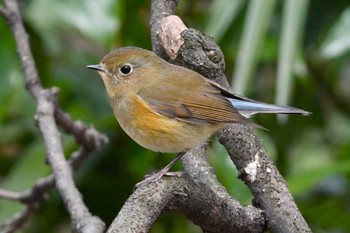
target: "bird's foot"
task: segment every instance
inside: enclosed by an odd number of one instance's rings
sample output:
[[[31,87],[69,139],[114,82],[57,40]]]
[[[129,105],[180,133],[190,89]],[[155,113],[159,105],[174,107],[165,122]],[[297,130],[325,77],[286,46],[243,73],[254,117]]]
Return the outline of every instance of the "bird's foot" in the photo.
[[[135,190],[141,186],[149,183],[156,182],[162,178],[163,176],[176,177],[181,177],[182,173],[183,172],[169,172],[167,171],[163,172],[163,169],[158,172],[150,174],[145,175],[145,179],[139,182],[134,186],[134,190]]]
[[[141,185],[146,183],[155,182],[162,178],[164,175],[168,175],[173,176],[174,173],[168,172],[175,162],[183,156],[186,152],[179,152],[174,159],[162,169],[159,172],[151,174],[152,175],[147,175],[144,180],[139,182],[135,185],[134,190],[141,186]]]

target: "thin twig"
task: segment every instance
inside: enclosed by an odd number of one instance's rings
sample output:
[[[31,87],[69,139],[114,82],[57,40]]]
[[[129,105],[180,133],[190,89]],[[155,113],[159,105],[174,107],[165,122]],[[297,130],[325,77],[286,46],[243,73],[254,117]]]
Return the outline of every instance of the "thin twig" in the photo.
[[[90,127],[86,126],[83,122],[79,120],[77,121],[73,121],[70,116],[70,115],[64,112],[57,106],[55,110],[54,116],[57,123],[59,125],[64,129],[66,133],[74,136],[78,144],[83,145],[87,150],[91,151],[95,150],[99,148],[103,145],[108,143],[108,137],[105,135],[97,131],[94,127]]]
[[[16,192],[8,191],[9,190],[0,189],[0,198],[9,200],[14,201],[20,201],[20,193]]]

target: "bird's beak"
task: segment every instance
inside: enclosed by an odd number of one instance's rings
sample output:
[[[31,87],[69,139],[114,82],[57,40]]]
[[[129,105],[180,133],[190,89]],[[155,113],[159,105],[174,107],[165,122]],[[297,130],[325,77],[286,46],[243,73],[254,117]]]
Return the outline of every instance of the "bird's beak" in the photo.
[[[98,64],[94,65],[87,65],[86,68],[87,68],[99,71],[105,72],[105,71],[102,65]]]

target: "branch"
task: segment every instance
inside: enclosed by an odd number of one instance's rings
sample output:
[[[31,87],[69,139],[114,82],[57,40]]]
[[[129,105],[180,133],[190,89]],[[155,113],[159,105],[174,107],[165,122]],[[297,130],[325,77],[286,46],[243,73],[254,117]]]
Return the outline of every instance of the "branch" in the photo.
[[[53,171],[56,187],[64,202],[73,222],[72,225],[73,230],[77,232],[102,232],[104,228],[104,224],[98,217],[92,216],[83,202],[82,198],[74,183],[70,166],[64,156],[60,134],[56,125],[56,121],[61,124],[66,131],[71,131],[78,141],[83,143],[88,151],[95,149],[101,144],[106,142],[105,136],[99,134],[94,131],[93,142],[95,143],[89,144],[91,141],[91,136],[88,132],[88,128],[81,124],[79,125],[73,122],[58,108],[56,95],[58,90],[57,88],[45,89],[41,85],[30,48],[27,34],[23,25],[17,1],[13,0],[4,0],[5,5],[0,8],[0,12],[4,17],[12,31],[16,42],[17,50],[25,76],[25,82],[26,88],[35,100],[37,107],[36,121],[39,129],[43,137],[47,151],[47,159]],[[78,129],[82,129],[79,134]]]
[[[173,212],[182,212],[196,224],[200,226],[204,232],[213,233],[228,232],[262,232],[264,225],[264,220],[262,216],[262,211],[258,210],[252,206],[242,207],[239,202],[230,197],[224,188],[219,183],[216,178],[213,170],[209,165],[205,156],[206,147],[202,147],[194,149],[185,154],[183,160],[184,166],[184,172],[178,176],[164,177],[158,181],[144,184],[138,187],[128,199],[109,228],[108,233],[148,232],[155,221],[162,213]],[[197,169],[193,169],[195,165],[198,165]],[[197,170],[192,173],[191,170]]]
[[[175,10],[179,0],[172,0],[156,1],[152,0],[151,3],[151,12],[150,27],[152,46],[153,52],[154,52],[159,56],[165,59],[167,58],[166,55],[164,48],[161,46],[157,37],[158,35],[160,20],[170,15],[174,15],[175,14]]]
[[[226,148],[232,160],[241,174],[240,177],[250,189],[254,196],[256,204],[259,208],[263,209],[267,220],[269,229],[273,232],[311,232],[311,231],[295,203],[292,196],[288,190],[286,183],[264,148],[260,139],[256,136],[251,128],[241,125],[229,126],[219,133],[219,140]]]
[[[90,127],[86,126],[83,122],[79,120],[77,121],[73,121],[70,116],[70,115],[62,111],[56,102],[56,106],[54,114],[56,122],[64,129],[67,134],[72,134],[75,138],[77,143],[81,145],[89,152],[94,151],[98,149],[103,145],[108,143],[108,137],[105,135],[97,131],[94,127]]]
[[[226,148],[237,168],[242,174],[240,178],[245,182],[252,192],[259,207],[263,209],[267,220],[269,229],[273,232],[311,232],[308,226],[297,207],[290,193],[284,180],[268,155],[260,140],[254,133],[250,127],[241,125],[230,125],[219,133],[219,140]],[[193,29],[184,29],[180,34],[183,41],[174,62],[191,69],[210,79],[215,80],[223,86],[228,88],[228,83],[224,73],[224,59],[221,50],[211,38]],[[172,46],[166,43],[171,42],[177,45],[178,35],[174,36],[174,33],[168,33],[174,29],[166,26],[173,24],[166,21],[162,21],[167,23],[161,24],[163,36],[159,36],[159,38],[166,38],[169,34],[174,38],[162,39],[165,48],[171,48]],[[177,49],[175,46],[168,54]],[[176,21],[180,19],[174,17],[173,20]],[[175,26],[181,23],[174,22]]]
[[[170,210],[179,211],[183,213],[196,224],[200,226],[205,232],[217,233],[226,232],[262,232],[265,227],[265,221],[262,211],[250,205],[246,206],[242,206],[239,202],[229,195],[226,190],[217,179],[215,172],[208,162],[206,155],[206,146],[200,146],[202,147],[189,151],[182,159],[183,164],[184,176],[188,182],[188,192],[186,196],[181,196],[171,199],[174,203],[173,207],[169,207]]]

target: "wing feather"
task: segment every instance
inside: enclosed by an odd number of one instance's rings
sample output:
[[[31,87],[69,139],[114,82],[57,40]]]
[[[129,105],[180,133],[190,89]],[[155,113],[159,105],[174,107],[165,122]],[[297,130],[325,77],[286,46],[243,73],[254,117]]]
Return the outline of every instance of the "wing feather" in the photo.
[[[229,100],[222,94],[222,90],[217,85],[213,85],[211,82],[195,72],[179,67],[175,67],[156,83],[151,83],[138,92],[138,96],[144,100],[147,103],[158,113],[168,117],[175,118],[181,121],[196,124],[221,123],[239,123],[252,124],[248,119],[243,116],[234,108]],[[179,70],[185,75],[183,77],[178,75]]]

